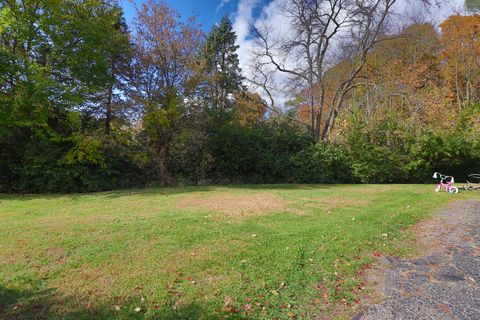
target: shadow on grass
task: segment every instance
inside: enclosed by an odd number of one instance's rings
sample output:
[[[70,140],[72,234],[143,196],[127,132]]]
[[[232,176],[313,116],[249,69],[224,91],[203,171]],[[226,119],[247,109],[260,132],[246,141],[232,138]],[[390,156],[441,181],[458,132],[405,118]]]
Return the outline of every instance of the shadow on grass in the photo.
[[[54,291],[55,290],[38,290],[34,291],[30,290],[24,290],[7,288],[1,285],[0,286],[0,319],[47,319],[48,317],[50,306],[50,298]]]
[[[232,189],[233,190],[261,190],[265,191],[290,190],[299,190],[330,189],[338,187],[343,185],[293,184],[261,184],[255,185],[248,184],[244,185],[214,185],[208,186],[162,187],[139,189],[133,189],[106,191],[99,192],[85,193],[59,194],[0,194],[0,201],[5,200],[27,201],[32,200],[54,200],[60,198],[68,198],[72,200],[81,200],[93,196],[105,197],[114,199],[132,195],[143,196],[174,195],[193,192],[207,192]]]
[[[32,291],[15,289],[10,289],[0,285],[0,319],[30,320],[51,319],[91,320],[92,319],[100,320],[115,319],[163,319],[167,320],[200,319],[224,319],[225,314],[217,311],[210,306],[204,304],[196,303],[181,306],[174,310],[171,307],[163,305],[161,310],[154,306],[143,306],[139,312],[135,312],[135,304],[131,301],[116,302],[108,305],[104,305],[78,306],[74,301],[57,300],[54,289]],[[229,319],[241,319],[240,315],[229,315]],[[119,311],[115,310],[115,303],[122,306]]]
[[[123,189],[108,191],[89,192],[81,193],[68,193],[62,194],[58,193],[46,194],[0,194],[0,201],[5,200],[30,201],[31,200],[55,200],[61,198],[66,198],[74,200],[81,200],[93,196],[113,198],[118,198],[133,195],[172,195],[193,192],[203,192],[212,191],[217,188],[213,186],[190,186],[188,187],[159,187],[140,189]]]

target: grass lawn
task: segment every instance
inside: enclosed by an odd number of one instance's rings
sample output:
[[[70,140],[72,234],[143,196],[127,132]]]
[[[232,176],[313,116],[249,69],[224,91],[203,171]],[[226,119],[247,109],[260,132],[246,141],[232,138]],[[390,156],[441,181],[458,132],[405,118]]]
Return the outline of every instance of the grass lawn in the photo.
[[[464,192],[457,195],[433,192],[434,185],[345,185],[341,186],[305,185],[264,185],[253,186],[167,188],[71,195],[31,196],[0,196],[0,318],[41,319],[145,319],[273,319],[346,317],[354,310],[365,289],[358,277],[362,267],[372,262],[374,254],[413,255],[411,226],[438,208],[454,200],[479,197],[475,192]]]

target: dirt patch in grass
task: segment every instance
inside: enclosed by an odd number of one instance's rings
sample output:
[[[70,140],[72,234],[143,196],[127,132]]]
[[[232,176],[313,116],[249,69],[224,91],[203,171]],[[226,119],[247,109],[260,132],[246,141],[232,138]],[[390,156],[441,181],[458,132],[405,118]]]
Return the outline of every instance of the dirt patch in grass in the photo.
[[[130,273],[127,273],[127,268],[110,264],[96,267],[85,264],[78,268],[70,270],[67,272],[62,272],[55,278],[50,280],[49,285],[61,296],[63,300],[73,301],[81,305],[90,304],[100,304],[112,298],[112,293],[120,288],[122,282],[126,282],[129,277],[133,277],[135,273],[130,270]]]
[[[274,212],[287,211],[301,216],[306,214],[313,209],[318,209],[331,210],[338,207],[366,206],[372,203],[368,200],[341,196],[321,197],[307,197],[291,200],[287,200],[279,196],[272,193],[246,194],[219,193],[215,194],[197,194],[183,197],[179,199],[178,209],[201,209],[220,213],[230,218],[244,218],[261,214],[266,214]]]
[[[213,195],[207,194],[198,194],[182,197],[178,205],[179,209],[202,209],[221,213],[229,217],[239,218],[282,211],[287,209],[287,204],[285,200],[279,196],[271,193],[248,194],[242,195],[230,193],[218,193]]]
[[[1,253],[0,252],[0,256],[2,256],[2,262],[1,264],[5,265],[5,266],[20,262],[25,260],[25,256],[23,251],[11,251],[13,252]]]

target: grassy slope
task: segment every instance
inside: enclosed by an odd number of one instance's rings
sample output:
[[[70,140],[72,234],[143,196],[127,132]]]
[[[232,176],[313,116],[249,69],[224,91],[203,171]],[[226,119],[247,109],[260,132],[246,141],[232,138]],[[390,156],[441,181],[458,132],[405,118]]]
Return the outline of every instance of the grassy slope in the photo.
[[[353,186],[275,186],[256,186],[154,189],[131,192],[114,192],[61,196],[4,196],[0,198],[0,317],[34,318],[38,317],[82,319],[103,318],[219,319],[227,316],[231,318],[276,318],[309,317],[320,314],[330,316],[337,305],[342,305],[344,310],[354,308],[362,290],[358,274],[362,266],[371,262],[374,251],[402,255],[411,253],[411,234],[405,230],[437,208],[453,200],[477,196],[473,192],[454,195],[432,193],[433,186],[406,185],[382,186],[357,185]],[[270,201],[276,212],[260,212]],[[248,206],[248,199],[256,199],[259,210]]]

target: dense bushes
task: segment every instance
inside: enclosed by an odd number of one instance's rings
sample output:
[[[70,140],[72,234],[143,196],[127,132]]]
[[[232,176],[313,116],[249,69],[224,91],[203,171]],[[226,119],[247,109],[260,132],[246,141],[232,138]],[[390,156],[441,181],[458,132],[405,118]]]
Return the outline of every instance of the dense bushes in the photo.
[[[449,130],[425,126],[417,128],[408,121],[407,115],[398,110],[386,109],[369,118],[363,117],[361,111],[349,113],[338,133],[341,138],[336,144],[316,144],[308,133],[294,127],[265,122],[249,127],[231,123],[207,129],[190,123],[175,133],[169,147],[168,164],[174,184],[258,183],[414,183],[431,182],[431,175],[435,171],[455,176],[459,182],[472,172],[480,172],[480,129],[478,123],[480,112],[478,107],[466,108]],[[115,132],[108,138],[101,134],[80,134],[77,126],[84,122],[71,121],[57,127],[59,131],[48,131],[41,128],[17,128],[4,135],[0,152],[0,192],[81,192],[145,186],[158,182],[147,140],[140,132],[125,129]],[[23,143],[13,143],[16,139]]]
[[[178,133],[172,141],[168,158],[169,167],[175,184],[266,183],[421,183],[431,181],[431,174],[435,171],[453,175],[460,181],[470,173],[480,171],[480,141],[468,126],[463,130],[436,133],[425,131],[406,137],[406,129],[392,122],[390,127],[382,121],[382,128],[364,124],[357,118],[351,118],[351,126],[357,129],[348,132],[344,141],[338,145],[315,143],[308,134],[285,126],[262,124],[251,128],[234,125],[225,125],[203,133],[190,129]],[[29,142],[21,145],[9,144],[0,152],[0,192],[81,192],[145,186],[156,182],[156,175],[148,149],[142,140],[128,135],[104,140],[91,136],[74,135],[67,139],[41,139],[33,134]]]
[[[42,139],[33,133],[30,138],[25,138],[22,144],[5,143],[3,148],[0,152],[0,162],[2,166],[0,173],[0,192],[12,193],[77,192],[94,191],[144,186],[153,176],[149,158],[145,149],[139,144],[132,141],[115,139],[101,140],[95,137],[77,135],[60,139]]]
[[[350,160],[346,153],[337,146],[325,144],[315,144],[309,135],[294,130],[287,127],[275,127],[265,125],[252,128],[246,128],[231,126],[225,126],[214,132],[208,142],[208,150],[214,161],[211,174],[216,178],[227,178],[232,182],[257,183],[289,182],[296,183],[335,183],[350,182],[354,180],[351,174]]]
[[[299,152],[293,157],[293,167],[291,181],[306,183],[346,183],[356,181],[352,174],[352,168],[350,159],[344,150],[335,145],[321,144],[315,144],[306,149]]]
[[[448,127],[424,126],[418,126],[399,110],[389,109],[381,110],[373,117],[366,119],[360,110],[351,113],[346,121],[346,128],[343,132],[345,139],[340,145],[349,153],[353,174],[358,181],[365,183],[420,183],[431,182],[432,173],[436,171],[453,176],[460,181],[464,179],[471,173],[480,172],[480,136],[478,136],[480,112],[477,106],[472,106],[467,108],[459,115],[457,120]]]
[[[414,134],[400,122],[381,121],[381,126],[352,117],[349,127],[355,129],[344,133],[345,138],[340,144],[317,144],[305,133],[287,126],[261,124],[254,127],[245,127],[229,124],[201,133],[190,128],[175,135],[169,151],[168,162],[175,184],[258,183],[416,183],[430,182],[432,173],[436,171],[455,176],[460,181],[470,173],[480,171],[480,140],[467,120],[463,129],[456,129],[449,132],[421,130]],[[5,148],[0,151],[0,192],[81,192],[145,186],[156,182],[156,175],[148,148],[140,137],[126,134],[105,140],[93,136],[73,135],[66,139],[42,139],[38,132],[18,132],[18,136],[32,134],[30,138],[23,137],[24,144],[4,144]]]
[[[410,159],[403,167],[410,178],[409,181],[427,182],[433,172],[437,171],[446,174],[453,175],[459,181],[464,180],[469,174],[480,172],[480,151],[478,147],[478,141],[471,141],[465,137],[464,132],[450,133],[438,135],[422,135],[412,144],[411,148]]]
[[[313,141],[308,135],[285,127],[274,127],[267,125],[261,125],[256,127],[250,128],[235,126],[224,126],[213,131],[208,139],[207,146],[208,152],[214,160],[211,170],[211,176],[216,179],[227,178],[235,182],[266,183],[288,181],[293,173],[293,156],[312,145]]]

